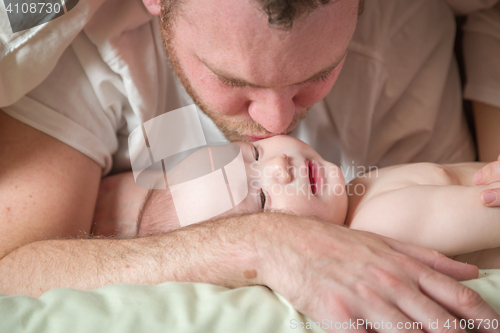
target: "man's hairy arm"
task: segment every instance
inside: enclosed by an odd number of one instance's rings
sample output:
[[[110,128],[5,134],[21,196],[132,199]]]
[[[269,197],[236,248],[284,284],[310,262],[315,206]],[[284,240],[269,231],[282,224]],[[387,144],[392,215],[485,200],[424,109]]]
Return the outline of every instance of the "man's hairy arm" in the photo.
[[[341,323],[363,317],[369,321],[383,320],[395,323],[417,321],[426,322],[431,318],[441,321],[454,320],[454,315],[468,319],[500,319],[498,315],[474,292],[450,278],[433,271],[428,266],[458,278],[468,279],[477,275],[477,270],[470,266],[455,264],[439,254],[373,235],[321,222],[288,215],[268,213],[236,217],[189,226],[163,235],[125,240],[102,239],[49,240],[28,244],[8,255],[0,264],[0,285],[3,293],[23,293],[37,296],[50,288],[63,287],[90,289],[113,283],[153,284],[168,281],[204,282],[231,288],[257,284],[266,285],[286,298],[301,312],[318,321],[326,319]],[[401,253],[405,253],[417,259],[420,263]]]
[[[248,253],[252,253],[256,250],[246,247],[253,242],[243,242],[251,233],[252,224],[241,225],[241,221],[234,219],[232,223],[198,225],[194,228],[184,228],[170,234],[124,240],[112,239],[85,239],[45,240],[28,244],[7,255],[0,263],[0,293],[12,294],[21,293],[37,296],[52,288],[67,287],[85,290],[94,289],[105,285],[120,283],[143,284],[156,284],[168,281],[204,282],[231,287],[256,283],[251,281],[242,285],[245,265],[255,268],[249,261]],[[238,280],[228,272],[240,271],[242,279]],[[238,229],[238,233],[229,231]]]
[[[37,296],[52,288],[67,287],[90,289],[113,283],[157,283],[173,280],[187,281],[191,279],[231,286],[229,277],[219,267],[221,263],[210,264],[209,258],[205,258],[209,244],[201,251],[196,250],[196,244],[203,244],[204,239],[214,235],[207,229],[185,230],[181,233],[162,237],[155,237],[119,241],[114,239],[85,239],[91,228],[92,218],[101,175],[101,168],[86,156],[63,143],[11,117],[0,111],[0,293],[14,294],[23,293]],[[185,263],[197,261],[207,263],[207,267],[196,265],[199,275]],[[221,228],[219,234],[230,234],[228,230]],[[218,272],[211,277],[204,274],[209,271]],[[218,253],[225,252],[221,245],[217,245]],[[230,253],[236,253],[238,249],[231,249]],[[217,244],[224,241],[217,239]]]
[[[491,320],[500,318],[477,294],[449,277],[438,273],[431,268],[461,280],[477,277],[477,268],[453,262],[438,254],[381,237],[308,219],[280,214],[266,214],[250,215],[195,225],[158,236],[123,240],[107,239],[56,239],[62,237],[74,237],[81,231],[89,231],[101,170],[86,157],[65,145],[0,113],[0,195],[2,199],[2,212],[12,212],[0,220],[1,246],[4,255],[0,262],[0,293],[22,293],[37,296],[52,288],[63,287],[90,289],[114,283],[157,283],[174,280],[210,283],[230,287],[258,284],[266,285],[284,296],[300,311],[316,320],[326,319],[343,322],[358,318],[399,322],[455,319],[452,314],[468,319],[487,318]]]
[[[73,238],[80,234],[89,233],[101,174],[101,169],[93,160],[63,143],[10,117],[0,110],[0,259],[16,248],[35,241],[51,238]]]

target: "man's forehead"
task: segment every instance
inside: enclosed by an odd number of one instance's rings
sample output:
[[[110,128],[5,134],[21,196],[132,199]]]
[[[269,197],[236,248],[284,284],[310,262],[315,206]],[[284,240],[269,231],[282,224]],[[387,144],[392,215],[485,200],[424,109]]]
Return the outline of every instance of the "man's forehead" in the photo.
[[[264,86],[273,86],[277,83],[285,81],[293,83],[308,79],[311,75],[328,67],[337,59],[341,58],[346,50],[356,23],[358,0],[338,0],[298,18],[290,31],[285,31],[269,26],[267,15],[262,12],[254,0],[205,0],[203,1],[188,1],[183,7],[176,23],[176,43],[184,45],[198,58],[205,61],[218,68],[224,67],[228,73],[236,73],[253,83]]]

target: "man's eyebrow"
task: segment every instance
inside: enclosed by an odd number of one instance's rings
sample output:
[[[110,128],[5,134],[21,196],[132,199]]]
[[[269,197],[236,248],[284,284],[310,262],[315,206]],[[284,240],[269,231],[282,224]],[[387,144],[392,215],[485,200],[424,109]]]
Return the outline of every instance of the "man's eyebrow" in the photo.
[[[201,60],[204,65],[217,76],[224,81],[228,81],[233,84],[239,86],[246,86],[254,88],[267,88],[262,86],[256,85],[239,78],[233,76],[229,74],[223,73],[225,71],[216,69],[205,61]],[[347,50],[340,58],[334,61],[331,65],[324,69],[318,72],[309,78],[303,81],[292,84],[295,85],[299,85],[311,82],[334,70],[335,68],[339,66],[342,61],[347,53]]]

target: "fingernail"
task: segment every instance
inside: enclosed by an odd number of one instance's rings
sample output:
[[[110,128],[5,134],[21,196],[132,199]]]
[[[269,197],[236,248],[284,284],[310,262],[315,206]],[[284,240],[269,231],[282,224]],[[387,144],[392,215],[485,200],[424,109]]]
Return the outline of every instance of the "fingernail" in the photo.
[[[491,204],[497,200],[497,196],[496,193],[492,192],[487,192],[482,195],[482,199],[485,204]]]
[[[481,180],[482,176],[482,171],[480,170],[478,171],[477,171],[473,177],[473,179],[474,183],[478,184]]]

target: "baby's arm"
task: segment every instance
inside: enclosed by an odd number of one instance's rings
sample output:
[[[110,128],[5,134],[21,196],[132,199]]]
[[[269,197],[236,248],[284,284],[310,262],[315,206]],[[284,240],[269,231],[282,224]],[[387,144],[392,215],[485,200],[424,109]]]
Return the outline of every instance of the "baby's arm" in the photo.
[[[463,254],[480,250],[500,247],[500,209],[484,207],[479,200],[479,194],[484,190],[495,186],[445,186],[412,185],[398,189],[376,195],[367,202],[354,217],[350,227],[380,234],[405,242],[436,250],[448,256]]]

